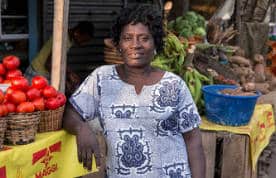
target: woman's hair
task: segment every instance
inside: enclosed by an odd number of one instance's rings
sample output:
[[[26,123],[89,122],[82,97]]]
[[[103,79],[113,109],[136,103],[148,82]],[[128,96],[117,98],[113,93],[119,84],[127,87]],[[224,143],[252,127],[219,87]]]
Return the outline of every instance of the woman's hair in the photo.
[[[162,18],[162,14],[161,10],[159,10],[155,9],[152,5],[137,5],[132,8],[126,8],[122,9],[118,17],[116,18],[111,30],[111,34],[113,39],[113,41],[116,46],[119,44],[120,38],[121,33],[124,27],[129,24],[132,23],[134,24],[141,23],[148,27],[149,30],[152,36],[153,36],[154,42],[157,52],[159,52],[163,50],[163,39],[164,35]]]

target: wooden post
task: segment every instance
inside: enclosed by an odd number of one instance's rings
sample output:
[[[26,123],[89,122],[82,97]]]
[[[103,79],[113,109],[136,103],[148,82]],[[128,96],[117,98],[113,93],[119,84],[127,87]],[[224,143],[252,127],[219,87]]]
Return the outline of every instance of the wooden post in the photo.
[[[53,39],[52,60],[51,81],[51,85],[55,87],[58,91],[65,92],[66,67],[66,56],[67,48],[68,24],[69,4],[69,0],[54,0],[54,11],[53,32]]]

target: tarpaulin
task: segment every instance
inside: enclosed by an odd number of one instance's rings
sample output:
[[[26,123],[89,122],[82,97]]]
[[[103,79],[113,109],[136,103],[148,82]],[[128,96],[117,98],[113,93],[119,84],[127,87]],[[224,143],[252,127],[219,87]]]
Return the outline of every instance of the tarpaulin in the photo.
[[[77,155],[77,149],[75,136],[69,134],[62,130],[60,131],[37,134],[35,142],[26,145],[16,146],[12,146],[4,151],[0,151],[0,178],[73,178],[90,173],[78,162]],[[92,167],[92,172],[98,171],[96,168],[95,160],[93,158]]]

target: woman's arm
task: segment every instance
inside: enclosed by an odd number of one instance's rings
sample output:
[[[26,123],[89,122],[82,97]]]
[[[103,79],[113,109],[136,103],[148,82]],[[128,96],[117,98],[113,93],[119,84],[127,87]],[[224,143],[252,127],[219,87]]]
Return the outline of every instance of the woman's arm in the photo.
[[[190,165],[192,176],[192,178],[205,178],[205,171],[206,167],[205,162],[205,157],[202,145],[202,142],[200,130],[199,128],[196,128],[192,130],[183,134],[183,137],[185,141],[187,149],[189,163]]]
[[[96,135],[89,126],[88,123],[84,122],[81,118],[81,117],[75,110],[69,102],[68,103],[66,107],[64,116],[63,121],[63,128],[70,133],[77,136],[76,137],[78,156],[79,162],[83,163],[83,166],[89,170],[91,170],[92,166],[92,157],[93,153],[95,155],[96,163],[97,167],[100,167],[101,162],[100,161],[101,156],[99,148],[99,145],[97,140]]]

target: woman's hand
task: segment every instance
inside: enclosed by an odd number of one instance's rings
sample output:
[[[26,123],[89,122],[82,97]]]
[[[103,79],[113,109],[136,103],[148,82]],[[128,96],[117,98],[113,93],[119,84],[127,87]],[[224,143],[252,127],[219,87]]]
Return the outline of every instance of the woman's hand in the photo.
[[[92,167],[92,155],[94,154],[96,161],[96,166],[99,168],[101,165],[101,156],[102,158],[99,148],[99,144],[97,140],[96,134],[90,129],[87,123],[83,123],[79,128],[76,135],[77,147],[78,154],[78,158],[79,162],[83,164],[84,168],[88,169],[90,171]]]
[[[63,128],[71,134],[76,135],[77,148],[78,154],[78,158],[79,162],[83,164],[84,168],[91,170],[92,166],[92,155],[94,154],[96,161],[96,166],[99,167],[101,166],[101,157],[102,157],[100,153],[99,146],[96,135],[86,122],[84,122],[81,118],[81,117],[75,110],[69,102],[68,102],[66,106],[66,107],[63,120]]]

